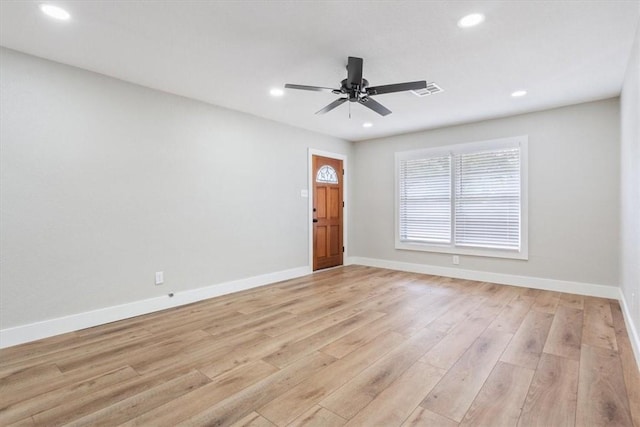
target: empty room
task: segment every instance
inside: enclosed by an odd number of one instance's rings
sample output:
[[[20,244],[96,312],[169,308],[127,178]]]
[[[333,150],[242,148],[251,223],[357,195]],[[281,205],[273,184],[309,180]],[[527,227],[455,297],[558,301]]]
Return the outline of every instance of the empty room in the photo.
[[[0,0],[0,426],[483,426],[640,426],[640,0],[523,1]]]

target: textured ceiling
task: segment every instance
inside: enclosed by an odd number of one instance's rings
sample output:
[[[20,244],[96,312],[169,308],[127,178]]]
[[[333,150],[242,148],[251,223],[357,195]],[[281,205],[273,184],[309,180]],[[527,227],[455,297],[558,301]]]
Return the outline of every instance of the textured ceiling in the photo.
[[[38,1],[1,1],[0,6],[0,44],[9,48],[112,76],[134,83],[349,140],[359,140],[520,113],[610,97],[618,95],[640,15],[639,1],[311,1],[98,1],[50,1],[67,9],[73,17],[69,22],[56,22],[40,13]],[[422,79],[439,84],[445,92],[421,98],[408,92],[375,97],[394,113],[384,118],[361,106],[352,104],[349,120],[349,102],[321,117],[313,113],[335,99],[334,94],[288,90],[282,98],[271,98],[268,89],[290,83],[335,87],[346,77],[345,65],[348,56],[364,57],[364,76],[373,86]],[[473,12],[483,13],[487,19],[479,26],[462,30],[455,24],[460,17]],[[513,99],[509,94],[516,89],[527,89],[527,97]],[[361,127],[365,120],[374,123],[372,128]]]

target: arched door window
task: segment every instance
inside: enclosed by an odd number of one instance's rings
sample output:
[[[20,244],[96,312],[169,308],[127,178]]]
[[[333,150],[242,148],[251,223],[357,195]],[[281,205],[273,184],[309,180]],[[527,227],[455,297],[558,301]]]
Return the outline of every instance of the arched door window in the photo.
[[[338,177],[335,169],[328,165],[322,165],[318,170],[316,177],[316,182],[325,183],[338,184]]]

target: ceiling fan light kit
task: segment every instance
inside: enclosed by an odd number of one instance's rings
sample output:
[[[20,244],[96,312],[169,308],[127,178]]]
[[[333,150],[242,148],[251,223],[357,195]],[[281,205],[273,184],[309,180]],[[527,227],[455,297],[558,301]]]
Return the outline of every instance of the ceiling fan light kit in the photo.
[[[391,115],[391,110],[374,100],[371,96],[407,91],[427,89],[427,81],[417,81],[378,86],[369,87],[369,82],[362,77],[363,63],[363,59],[355,57],[348,57],[347,70],[347,78],[341,81],[340,88],[338,89],[323,87],[292,84],[285,84],[285,88],[301,90],[330,92],[334,94],[342,96],[315,113],[317,114],[324,114],[334,109],[347,101],[352,102],[356,102],[383,116]]]

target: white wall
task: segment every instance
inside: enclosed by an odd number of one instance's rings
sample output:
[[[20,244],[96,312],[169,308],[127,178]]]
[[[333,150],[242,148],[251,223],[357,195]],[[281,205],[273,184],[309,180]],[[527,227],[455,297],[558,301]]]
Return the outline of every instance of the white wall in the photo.
[[[640,27],[639,25],[626,74],[621,96],[621,236],[620,240],[621,244],[620,252],[621,286],[625,301],[629,309],[636,333],[640,333]],[[640,348],[636,348],[637,356],[640,364]],[[640,337],[636,336],[636,343],[637,341]]]
[[[300,190],[307,188],[307,151],[310,147],[349,155],[351,143],[127,83],[90,72],[2,49],[0,53],[1,91],[1,224],[0,329],[121,304],[252,276],[308,265],[308,200],[300,197]],[[165,271],[165,285],[154,286],[154,272]]]
[[[351,254],[357,257],[461,269],[612,286],[619,285],[618,263],[619,203],[619,102],[617,98],[511,117],[356,143],[354,157],[354,194],[352,198],[353,217]],[[451,255],[394,249],[394,152],[450,144],[486,140],[525,134],[529,136],[529,261],[465,256],[460,256],[460,266],[453,266]]]

